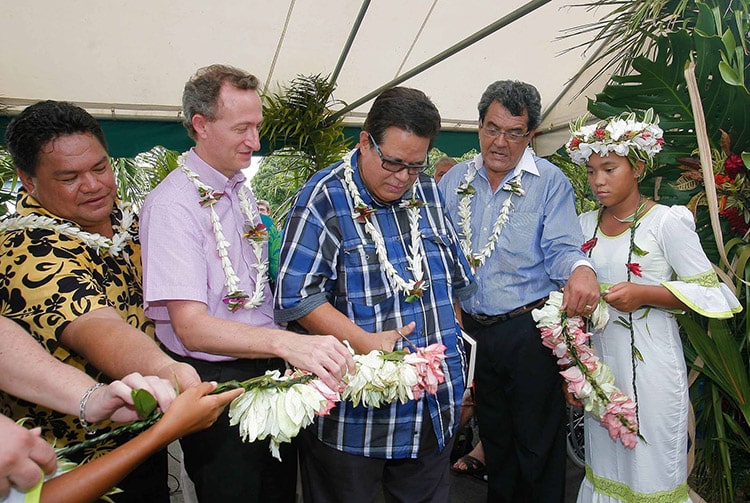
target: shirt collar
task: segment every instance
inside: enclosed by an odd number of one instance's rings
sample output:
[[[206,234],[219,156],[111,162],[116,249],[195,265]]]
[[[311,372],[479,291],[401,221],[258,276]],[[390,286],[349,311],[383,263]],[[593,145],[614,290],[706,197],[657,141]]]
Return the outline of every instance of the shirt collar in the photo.
[[[516,176],[523,172],[527,172],[536,176],[540,176],[538,169],[534,160],[534,152],[532,148],[528,146],[525,150],[521,158],[515,168],[505,176],[504,180],[507,180]],[[481,153],[476,155],[474,159],[478,172],[482,174],[482,176],[486,178],[486,170],[484,167]]]
[[[240,171],[231,178],[228,178],[223,174],[208,164],[196,153],[194,148],[191,148],[188,155],[186,162],[187,167],[195,172],[199,175],[201,182],[211,187],[215,190],[226,191],[231,188],[240,187],[245,183],[246,179],[245,175]]]

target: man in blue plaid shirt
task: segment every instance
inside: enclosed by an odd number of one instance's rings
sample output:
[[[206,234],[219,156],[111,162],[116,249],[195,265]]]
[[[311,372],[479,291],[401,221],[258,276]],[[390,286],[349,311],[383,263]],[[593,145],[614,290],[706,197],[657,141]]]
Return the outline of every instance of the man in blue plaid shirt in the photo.
[[[447,347],[443,368],[446,379],[435,395],[426,394],[419,400],[373,408],[342,401],[328,416],[316,418],[315,424],[300,436],[304,501],[373,501],[381,486],[388,499],[399,501],[449,501],[449,458],[464,388],[465,359],[456,308],[459,299],[472,295],[476,286],[435,182],[424,171],[429,150],[440,129],[440,116],[434,104],[420,90],[398,87],[384,91],[374,102],[360,134],[358,148],[345,156],[344,160],[320,171],[303,187],[290,213],[280,255],[275,317],[278,322],[296,322],[310,333],[326,333],[349,342],[357,353],[366,353],[374,349],[393,350],[442,343]]]

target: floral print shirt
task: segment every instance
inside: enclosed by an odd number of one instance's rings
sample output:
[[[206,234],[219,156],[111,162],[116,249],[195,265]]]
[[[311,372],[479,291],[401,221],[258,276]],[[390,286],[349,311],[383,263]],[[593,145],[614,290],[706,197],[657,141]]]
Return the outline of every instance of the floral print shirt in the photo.
[[[84,358],[61,345],[60,338],[66,326],[80,316],[100,308],[112,307],[131,325],[153,337],[154,333],[153,323],[145,317],[143,309],[140,252],[137,229],[132,240],[126,244],[124,250],[115,257],[106,252],[98,252],[77,239],[46,229],[10,230],[0,235],[0,314],[16,322],[26,330],[56,358],[85,372],[98,381],[108,380]],[[84,440],[85,434],[76,417],[55,412],[0,392],[1,412],[16,420],[29,417],[28,426],[40,426],[46,438],[60,447]],[[22,190],[18,196],[17,212],[19,216],[35,214],[53,218],[61,222],[65,221],[46,211],[31,195]],[[112,215],[113,224],[118,222],[121,216],[116,208]],[[104,425],[99,432],[108,431]]]

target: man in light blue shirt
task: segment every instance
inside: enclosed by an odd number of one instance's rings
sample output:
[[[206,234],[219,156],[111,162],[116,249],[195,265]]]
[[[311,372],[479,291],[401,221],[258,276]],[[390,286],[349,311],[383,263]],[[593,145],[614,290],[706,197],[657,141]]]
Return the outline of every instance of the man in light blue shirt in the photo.
[[[464,328],[478,339],[475,379],[477,410],[489,481],[488,501],[563,501],[565,480],[565,404],[556,359],[543,345],[530,312],[542,306],[550,292],[564,287],[564,303],[569,315],[589,315],[598,302],[599,292],[595,272],[580,249],[584,240],[577,222],[572,186],[557,167],[533,154],[528,146],[541,120],[541,103],[538,91],[529,84],[513,81],[498,81],[489,86],[479,102],[479,134],[481,154],[452,168],[439,184],[465,253],[474,268],[478,289],[468,301],[462,302]]]

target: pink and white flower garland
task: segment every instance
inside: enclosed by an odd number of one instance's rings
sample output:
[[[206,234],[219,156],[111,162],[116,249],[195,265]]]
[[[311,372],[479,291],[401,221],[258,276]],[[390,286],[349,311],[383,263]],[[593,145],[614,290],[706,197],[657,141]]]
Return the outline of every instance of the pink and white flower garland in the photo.
[[[351,347],[347,344],[355,362],[355,373],[344,376],[345,389],[342,394],[343,399],[352,401],[355,407],[359,405],[377,407],[398,400],[402,403],[420,399],[423,393],[435,394],[439,384],[445,381],[442,362],[445,358],[445,346],[441,344],[433,344],[425,348],[416,348],[415,352],[397,351],[387,353],[380,350],[373,350],[364,355],[355,354]]]
[[[341,400],[351,400],[355,406],[378,407],[398,400],[402,403],[420,399],[424,393],[435,394],[439,385],[445,381],[442,363],[445,358],[446,347],[441,344],[433,344],[425,348],[417,348],[412,354],[405,351],[386,352],[374,350],[365,355],[353,355],[356,370],[343,377],[344,390],[340,393],[331,389],[313,375],[299,370],[288,371],[282,376],[279,371],[267,371],[265,375],[229,387],[243,387],[246,391],[232,402],[229,409],[230,425],[238,425],[242,440],[248,442],[269,438],[271,454],[281,460],[279,446],[284,442],[289,442],[303,429],[311,424],[315,416],[325,416]]]
[[[248,386],[243,394],[231,402],[229,411],[230,425],[239,425],[239,432],[243,441],[248,442],[270,438],[269,449],[274,457],[281,460],[279,446],[284,442],[290,442],[303,429],[311,424],[315,416],[326,416],[340,399],[340,394],[327,386],[314,376],[298,370],[288,371],[282,376],[279,370],[265,372],[264,382],[257,386]]]
[[[600,424],[608,429],[609,435],[615,440],[619,439],[626,448],[635,448],[639,437],[639,429],[636,411],[636,403],[617,388],[609,366],[598,358],[588,344],[591,334],[584,330],[584,321],[579,317],[568,317],[561,309],[563,294],[559,292],[551,292],[549,299],[542,308],[533,310],[532,315],[540,330],[543,345],[549,348],[558,359],[557,364],[568,367],[560,373],[568,384],[568,389],[574,396],[582,401],[585,410],[600,421]],[[603,328],[609,320],[606,305],[599,304],[590,319],[597,328]]]

